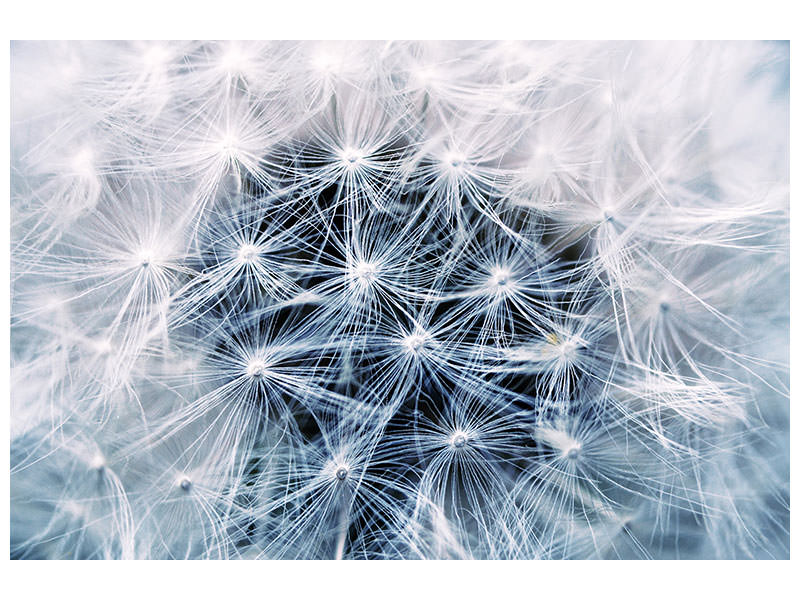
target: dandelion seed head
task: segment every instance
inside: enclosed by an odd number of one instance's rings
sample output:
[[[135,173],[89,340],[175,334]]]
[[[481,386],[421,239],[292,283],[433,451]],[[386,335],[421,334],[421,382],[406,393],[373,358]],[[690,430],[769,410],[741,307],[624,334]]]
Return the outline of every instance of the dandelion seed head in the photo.
[[[455,151],[448,151],[443,154],[441,161],[446,171],[452,174],[459,174],[464,171],[466,163],[466,156],[462,153]]]
[[[11,49],[11,554],[13,558],[410,559],[785,558],[789,553],[788,126],[788,46],[772,42],[187,42],[13,42]]]
[[[218,154],[232,160],[238,158],[240,151],[241,141],[237,135],[231,132],[227,132],[219,142],[218,149]]]
[[[237,249],[236,259],[241,265],[251,264],[257,261],[260,254],[260,250],[256,245],[249,243],[244,243]]]
[[[672,313],[677,311],[681,305],[681,301],[680,296],[677,290],[664,288],[660,289],[656,288],[652,291],[648,289],[644,290],[644,300],[646,304],[644,311],[649,319],[666,318]]]
[[[460,449],[464,447],[467,443],[469,438],[465,432],[458,430],[451,436],[450,441],[451,446],[456,449]]]
[[[423,331],[416,331],[401,338],[400,342],[407,353],[417,355],[424,347],[428,340],[428,334]]]
[[[99,452],[94,454],[90,460],[90,468],[95,471],[101,472],[105,469],[106,465],[106,458]]]
[[[611,224],[615,222],[616,215],[612,208],[602,208],[599,217],[599,222],[606,224]]]
[[[541,427],[534,430],[534,439],[543,442],[554,449],[558,451],[560,458],[575,460],[580,456],[582,449],[582,443],[564,430],[548,427]]]
[[[615,94],[614,89],[611,83],[601,86],[598,95],[600,102],[609,107],[614,105]]]
[[[422,87],[438,80],[440,76],[439,70],[435,64],[426,64],[420,63],[411,67],[410,72],[410,80],[417,86]]]
[[[573,359],[578,348],[578,346],[576,342],[572,340],[565,340],[558,345],[558,350],[561,357],[565,359]]]
[[[75,82],[79,77],[83,70],[81,62],[75,56],[71,56],[63,61],[58,72],[64,84],[70,84]]]
[[[154,265],[154,257],[152,252],[148,250],[144,249],[138,252],[135,257],[135,262],[137,266],[144,270],[149,268]]]
[[[264,359],[257,357],[253,357],[247,362],[246,371],[247,376],[253,379],[257,379],[266,375],[267,371],[267,364]]]
[[[375,263],[363,261],[359,261],[349,267],[349,276],[352,285],[363,289],[372,287],[378,277],[379,271],[378,267]]]
[[[143,271],[147,271],[152,268],[164,266],[164,260],[161,255],[161,252],[152,247],[141,247],[134,253],[133,262],[134,267]]]
[[[509,268],[501,266],[496,266],[491,271],[488,281],[488,286],[497,292],[504,293],[513,289],[514,285],[514,281],[512,278],[512,273]]]
[[[548,181],[555,172],[556,158],[554,147],[541,142],[534,145],[531,152],[531,156],[522,174],[523,180],[532,185],[540,185]]]
[[[339,159],[343,168],[348,172],[356,171],[362,168],[366,165],[366,153],[358,148],[351,147],[347,147],[339,152]]]
[[[345,70],[347,62],[346,50],[341,43],[325,43],[319,45],[311,55],[310,60],[312,68],[325,75],[332,75],[337,74]]]

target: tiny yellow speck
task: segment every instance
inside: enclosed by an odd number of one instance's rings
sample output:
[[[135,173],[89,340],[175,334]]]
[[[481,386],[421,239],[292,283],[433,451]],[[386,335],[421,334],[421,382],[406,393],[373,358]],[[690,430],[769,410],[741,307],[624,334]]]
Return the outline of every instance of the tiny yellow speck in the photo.
[[[558,336],[554,333],[551,332],[544,337],[546,338],[547,342],[553,345],[557,345],[559,342]]]

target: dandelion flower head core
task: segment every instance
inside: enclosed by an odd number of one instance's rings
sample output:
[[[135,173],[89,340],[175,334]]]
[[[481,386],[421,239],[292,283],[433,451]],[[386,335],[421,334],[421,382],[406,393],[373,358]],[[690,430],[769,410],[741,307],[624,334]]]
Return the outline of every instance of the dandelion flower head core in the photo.
[[[350,267],[349,274],[352,285],[363,288],[369,288],[375,283],[378,277],[378,267],[375,263],[363,261],[356,263]]]
[[[469,440],[469,436],[464,432],[460,430],[456,430],[450,438],[450,444],[453,448],[457,450],[465,447]]]
[[[423,349],[428,340],[428,336],[425,332],[417,331],[404,336],[401,340],[401,344],[407,353],[416,355]]]
[[[257,261],[260,253],[259,248],[253,244],[245,243],[240,246],[235,257],[240,264],[251,264]]]
[[[364,164],[365,154],[356,148],[348,147],[341,152],[341,159],[345,167],[349,169],[352,168],[356,168]]]
[[[267,371],[267,365],[264,359],[258,357],[254,357],[247,363],[246,372],[247,376],[253,379],[258,379],[266,375]]]
[[[775,42],[293,41],[25,42],[11,43],[11,303],[10,554],[13,559],[771,559],[789,556],[789,45]]]
[[[514,282],[511,270],[505,267],[497,266],[492,269],[488,282],[489,286],[496,291],[502,293],[512,290],[514,286]]]

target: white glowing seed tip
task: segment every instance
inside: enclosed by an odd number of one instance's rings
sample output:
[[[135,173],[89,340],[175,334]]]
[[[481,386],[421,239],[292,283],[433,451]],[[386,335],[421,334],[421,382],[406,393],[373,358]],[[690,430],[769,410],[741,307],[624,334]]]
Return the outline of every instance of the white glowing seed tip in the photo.
[[[106,463],[105,458],[101,454],[97,453],[91,458],[90,465],[91,469],[101,472],[105,469]]]
[[[574,356],[577,349],[577,344],[573,341],[566,341],[559,345],[558,351],[561,357],[570,358]]]
[[[453,435],[451,439],[451,445],[455,448],[462,448],[466,445],[467,441],[467,436],[463,433],[460,432]]]
[[[615,219],[613,211],[607,208],[602,210],[600,217],[601,223],[614,223]]]
[[[418,353],[422,349],[426,342],[426,336],[421,333],[416,333],[405,336],[402,341],[402,344],[406,350],[411,353]]]
[[[362,152],[356,149],[348,148],[341,152],[341,159],[345,162],[347,166],[354,166],[362,164],[364,156]]]
[[[351,275],[357,282],[366,285],[370,284],[375,281],[377,274],[377,267],[372,263],[364,262],[360,262],[352,268]]]
[[[154,256],[147,250],[139,252],[136,258],[138,265],[142,270],[146,270],[153,266],[154,262]]]
[[[460,170],[463,168],[466,158],[463,154],[455,152],[449,152],[443,157],[443,161],[450,169],[455,171]]]
[[[565,444],[560,448],[561,452],[561,457],[573,461],[579,458],[582,448],[581,442],[565,436],[562,441]]]
[[[219,143],[219,153],[229,158],[234,158],[238,154],[239,140],[232,134],[226,134]]]
[[[512,282],[511,276],[511,272],[508,268],[498,267],[492,270],[489,282],[492,287],[499,288],[508,288]]]
[[[335,474],[336,478],[340,481],[344,481],[348,476],[349,472],[346,466],[341,466],[336,470]]]
[[[559,452],[559,457],[574,460],[578,458],[582,449],[582,443],[563,430],[547,427],[536,429],[534,435],[534,439],[543,442]]]
[[[254,358],[248,363],[247,367],[246,372],[248,376],[255,379],[261,377],[265,375],[267,369],[266,364],[263,360],[258,358]]]
[[[252,263],[256,261],[259,255],[259,251],[258,247],[252,244],[243,244],[239,249],[237,253],[237,260],[242,263]]]

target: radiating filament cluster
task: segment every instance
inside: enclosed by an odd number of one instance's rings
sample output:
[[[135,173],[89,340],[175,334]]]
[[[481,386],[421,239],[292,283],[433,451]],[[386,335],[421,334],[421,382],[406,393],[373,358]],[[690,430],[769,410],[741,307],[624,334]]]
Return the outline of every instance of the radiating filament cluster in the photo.
[[[11,557],[34,559],[440,559],[787,558],[789,483],[788,288],[788,46],[763,42],[23,42],[11,44]]]

